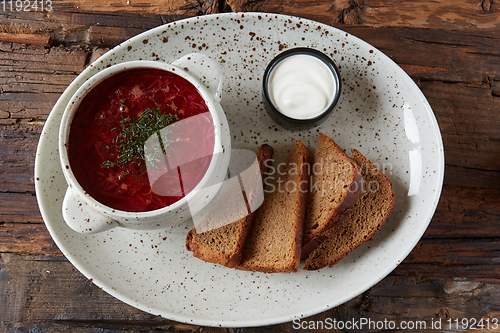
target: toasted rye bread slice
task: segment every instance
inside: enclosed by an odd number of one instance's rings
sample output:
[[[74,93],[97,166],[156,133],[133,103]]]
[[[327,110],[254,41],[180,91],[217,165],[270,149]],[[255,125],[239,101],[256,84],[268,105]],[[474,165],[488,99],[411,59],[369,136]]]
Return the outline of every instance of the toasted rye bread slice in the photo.
[[[334,265],[356,248],[369,240],[378,232],[389,216],[395,205],[395,193],[391,190],[392,184],[388,177],[382,173],[365,157],[358,150],[352,150],[352,158],[360,168],[363,176],[366,182],[361,196],[356,203],[351,213],[345,218],[336,234],[332,237],[326,240],[314,251],[310,255],[307,259],[303,268],[306,270],[315,270]]]
[[[332,139],[320,132],[316,150],[315,151],[311,170],[312,174],[312,182],[308,198],[308,205],[304,229],[304,235],[302,253],[303,259],[310,253],[323,241],[334,234],[337,226],[343,217],[348,214],[360,195],[363,180],[357,166]]]
[[[239,220],[230,224],[225,225],[219,228],[201,233],[197,233],[195,228],[191,229],[188,233],[186,240],[186,248],[190,251],[192,251],[194,256],[205,261],[223,265],[229,267],[233,267],[239,263],[241,252],[252,223],[255,215],[255,212]],[[271,146],[265,144],[260,146],[257,153],[257,157],[261,174],[263,178],[267,174],[271,159],[273,154],[273,150]]]
[[[309,182],[309,152],[302,142],[296,141],[287,159],[285,168],[280,174],[272,192],[266,197],[262,206],[258,209],[255,220],[245,245],[240,264],[236,267],[243,270],[258,271],[267,273],[286,272],[296,272],[299,268],[304,216],[306,211],[307,193]]]

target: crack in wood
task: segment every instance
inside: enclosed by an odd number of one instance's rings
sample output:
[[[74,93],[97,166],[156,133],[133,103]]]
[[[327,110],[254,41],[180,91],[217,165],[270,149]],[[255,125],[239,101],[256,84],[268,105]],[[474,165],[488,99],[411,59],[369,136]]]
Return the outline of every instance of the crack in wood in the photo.
[[[444,41],[446,40],[440,41],[433,41],[408,37],[406,36],[401,36],[396,33],[394,34],[399,38],[400,38],[411,41],[434,45],[445,45],[455,47],[460,46],[464,47],[468,47],[473,46],[470,44],[464,44],[458,43],[455,41]]]
[[[452,79],[441,79],[422,77],[417,77],[419,78],[414,78],[416,79],[420,82],[437,82],[445,84],[461,84],[474,85],[478,85],[485,82],[481,81],[483,80],[473,81],[454,80]],[[413,78],[412,74],[410,76]]]
[[[35,191],[24,191],[6,190],[0,189],[0,193],[9,194],[30,194],[32,196],[36,196],[36,195]]]
[[[86,67],[94,61],[97,60],[98,57],[97,57],[94,59],[92,59],[92,57],[94,53],[94,51],[90,52],[87,52],[87,54],[84,61],[84,67]]]
[[[231,12],[231,9],[229,5],[226,0],[218,0],[218,10],[220,13]]]
[[[342,10],[339,20],[339,23],[350,25],[355,25],[359,24],[360,19],[359,12],[360,6],[358,2],[357,1],[349,0],[348,3],[349,7]]]

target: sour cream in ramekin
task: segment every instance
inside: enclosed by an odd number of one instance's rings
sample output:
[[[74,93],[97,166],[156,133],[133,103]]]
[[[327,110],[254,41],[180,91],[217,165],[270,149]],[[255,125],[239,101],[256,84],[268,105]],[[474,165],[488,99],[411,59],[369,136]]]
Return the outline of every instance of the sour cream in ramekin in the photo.
[[[316,117],[323,112],[332,102],[336,92],[337,84],[331,71],[325,63],[318,58],[314,56],[303,54],[297,54],[289,57],[280,62],[275,68],[271,74],[269,85],[269,92],[273,103],[279,111],[290,118],[299,119],[308,119]]]
[[[277,55],[269,64],[264,72],[263,85],[263,98],[266,110],[271,118],[276,122],[286,128],[308,128],[318,125],[327,118],[334,109],[341,95],[341,83],[339,71],[332,59],[325,54],[314,49],[301,47],[288,50]]]

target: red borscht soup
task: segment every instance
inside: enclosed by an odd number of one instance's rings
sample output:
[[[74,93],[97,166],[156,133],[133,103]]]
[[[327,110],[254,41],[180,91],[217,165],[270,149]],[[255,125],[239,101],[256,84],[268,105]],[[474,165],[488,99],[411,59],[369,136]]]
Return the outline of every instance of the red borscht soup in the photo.
[[[214,149],[215,135],[213,120],[204,99],[191,83],[178,75],[158,69],[134,69],[117,74],[104,80],[88,92],[79,105],[71,124],[68,143],[68,153],[71,169],[78,182],[87,193],[101,203],[114,209],[131,212],[141,212],[155,210],[171,205],[185,196],[201,181],[211,162]],[[146,160],[151,159],[159,160],[176,154],[182,154],[182,161],[190,161],[171,170],[166,170],[161,191],[152,190],[149,180]],[[144,145],[151,136],[158,135],[172,124],[178,125],[189,118],[188,126],[173,126],[169,137],[174,139],[160,143],[157,156],[145,156]],[[180,187],[183,191],[172,191],[173,195],[165,195],[165,187]],[[153,187],[158,187],[157,181]]]

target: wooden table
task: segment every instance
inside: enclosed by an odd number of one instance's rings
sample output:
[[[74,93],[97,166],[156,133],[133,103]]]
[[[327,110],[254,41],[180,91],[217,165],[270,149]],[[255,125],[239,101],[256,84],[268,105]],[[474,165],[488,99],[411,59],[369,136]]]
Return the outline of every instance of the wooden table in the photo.
[[[385,0],[250,1],[246,0],[175,0],[171,1],[119,0],[111,2],[62,0],[52,2],[52,11],[16,11],[15,0],[11,11],[7,0],[5,11],[0,0],[0,332],[47,331],[98,332],[166,330],[170,331],[237,332],[233,329],[196,327],[159,318],[131,307],[105,293],[81,275],[62,255],[48,233],[38,210],[33,181],[35,150],[44,123],[55,102],[70,82],[90,63],[110,48],[141,32],[171,21],[192,16],[231,11],[252,11],[281,13],[304,17],[337,27],[363,39],[391,57],[413,78],[428,99],[436,115],[444,139],[446,166],[445,181],[440,203],[425,235],[404,262],[385,279],[355,299],[309,319],[321,321],[327,319],[348,320],[363,318],[400,321],[423,320],[430,326],[431,321],[468,318],[491,319],[500,317],[500,2],[491,0],[421,0],[407,1]],[[293,331],[295,325],[291,322],[266,328],[236,330],[242,332],[264,331],[271,332]]]

